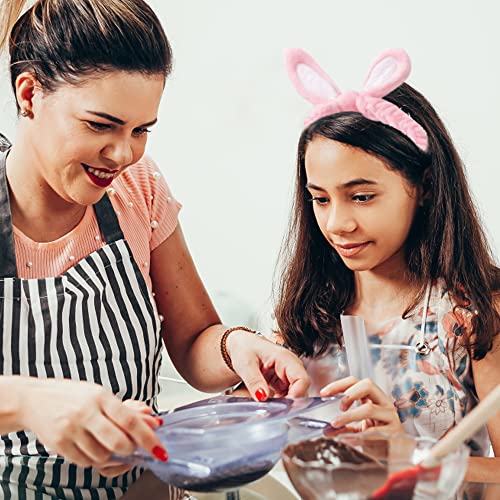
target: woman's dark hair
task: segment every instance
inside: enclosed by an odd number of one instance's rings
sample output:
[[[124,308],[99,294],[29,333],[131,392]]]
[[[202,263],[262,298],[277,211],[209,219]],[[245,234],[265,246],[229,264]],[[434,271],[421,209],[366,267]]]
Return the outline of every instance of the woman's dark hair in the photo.
[[[4,0],[0,33],[0,49],[8,40],[10,59],[11,82],[14,92],[16,79],[22,72],[30,72],[34,74],[45,92],[51,92],[63,83],[78,83],[97,71],[119,70],[142,73],[146,75],[163,74],[166,78],[171,71],[172,61],[171,48],[159,20],[147,3],[142,0],[39,0],[17,20],[26,1]]]
[[[428,152],[424,153],[410,140],[396,129],[368,119],[355,112],[344,112],[322,118],[303,131],[298,147],[296,189],[290,230],[282,248],[280,259],[283,272],[279,278],[278,299],[275,311],[278,329],[286,344],[299,354],[309,356],[320,355],[331,344],[342,344],[339,314],[352,302],[354,295],[354,276],[320,232],[306,188],[305,155],[309,143],[316,137],[322,137],[343,143],[377,156],[391,169],[398,172],[413,186],[421,186],[424,198],[424,206],[418,209],[410,231],[405,250],[408,267],[408,278],[420,287],[420,292],[403,316],[410,314],[423,299],[426,285],[430,280],[443,279],[449,292],[478,312],[474,317],[474,335],[462,341],[476,359],[482,359],[492,347],[493,338],[500,324],[493,297],[500,287],[500,270],[496,267],[468,187],[463,165],[444,125],[433,108],[423,96],[407,84],[403,84],[384,98],[410,114],[426,130],[429,140]]]

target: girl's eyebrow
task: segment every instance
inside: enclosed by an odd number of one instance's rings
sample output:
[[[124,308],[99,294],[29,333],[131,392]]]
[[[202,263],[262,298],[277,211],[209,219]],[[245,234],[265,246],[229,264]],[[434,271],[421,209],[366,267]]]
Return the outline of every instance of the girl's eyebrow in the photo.
[[[362,178],[358,178],[342,184],[338,186],[341,189],[346,189],[358,186],[365,185],[375,185],[378,183],[375,181],[371,180]]]
[[[311,183],[307,183],[304,188],[311,189],[319,191],[323,191],[326,192],[326,190],[325,189],[315,185]]]
[[[108,120],[119,125],[125,125],[126,123],[125,121],[119,118],[113,116],[106,113],[96,111],[86,110],[89,113],[94,115]],[[149,122],[142,125],[140,126],[142,127],[146,127],[154,125],[157,121],[157,117],[155,119]]]
[[[377,182],[372,180],[362,178],[358,178],[345,183],[339,185],[337,189],[347,189],[358,186],[365,185],[377,185]],[[311,183],[307,183],[305,186],[306,188],[326,192],[326,189]]]

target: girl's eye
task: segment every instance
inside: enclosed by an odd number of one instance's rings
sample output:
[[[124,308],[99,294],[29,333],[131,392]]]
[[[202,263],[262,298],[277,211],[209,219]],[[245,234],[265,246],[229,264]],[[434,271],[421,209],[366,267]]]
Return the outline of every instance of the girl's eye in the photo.
[[[152,131],[146,128],[140,127],[141,128],[134,129],[133,134],[136,137],[140,137]]]
[[[370,201],[376,196],[372,194],[360,194],[358,195],[354,195],[352,198],[352,200],[357,202],[360,203],[365,203]]]
[[[107,130],[111,128],[111,125],[107,124],[100,123],[91,121],[87,121],[88,126],[92,129],[99,132]]]
[[[329,201],[327,197],[313,197],[315,196],[311,197],[309,201],[313,202],[319,205],[326,205],[328,202]]]

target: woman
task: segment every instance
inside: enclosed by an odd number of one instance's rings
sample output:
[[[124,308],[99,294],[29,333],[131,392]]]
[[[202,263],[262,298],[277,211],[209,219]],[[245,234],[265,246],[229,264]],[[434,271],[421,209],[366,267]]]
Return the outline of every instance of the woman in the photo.
[[[9,41],[11,81],[20,117],[14,145],[0,153],[0,318],[1,326],[0,393],[10,396],[0,398],[2,486],[5,495],[69,498],[119,497],[138,476],[138,470],[108,462],[111,454],[131,454],[139,445],[159,460],[168,460],[167,452],[152,430],[161,423],[151,415],[157,393],[162,338],[176,367],[187,381],[202,391],[218,391],[243,380],[256,399],[265,399],[273,390],[296,397],[306,392],[309,380],[299,360],[291,353],[240,328],[227,330],[221,323],[197,274],[176,219],[179,207],[152,160],[144,155],[147,134],[154,124],[172,58],[169,43],[155,14],[143,0],[39,0],[17,20],[25,2],[5,2],[1,42]]]

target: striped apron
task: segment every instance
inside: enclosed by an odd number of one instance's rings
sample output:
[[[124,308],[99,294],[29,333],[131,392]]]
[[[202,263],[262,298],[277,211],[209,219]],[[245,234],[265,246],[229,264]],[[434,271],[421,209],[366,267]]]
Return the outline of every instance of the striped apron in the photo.
[[[0,374],[87,381],[100,384],[121,399],[134,399],[146,402],[155,408],[161,355],[160,322],[152,296],[125,240],[107,193],[94,207],[99,226],[105,246],[94,252],[60,276],[41,279],[19,279],[17,272],[9,197],[5,169],[6,151],[0,153]],[[104,478],[91,468],[81,468],[54,454],[50,454],[30,431],[18,431],[0,437],[0,493],[3,498],[17,498],[110,499],[120,497],[142,472],[137,468],[115,478]]]

